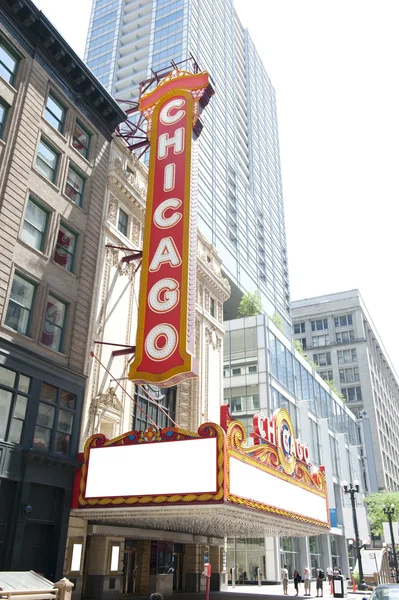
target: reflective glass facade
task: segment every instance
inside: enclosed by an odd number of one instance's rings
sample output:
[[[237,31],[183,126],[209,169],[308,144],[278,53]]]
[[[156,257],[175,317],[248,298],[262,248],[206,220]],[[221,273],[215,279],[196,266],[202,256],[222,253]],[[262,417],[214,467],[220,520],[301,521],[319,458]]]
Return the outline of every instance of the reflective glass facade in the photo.
[[[278,313],[289,323],[289,289],[275,94],[273,87],[251,39],[236,15],[232,0],[122,0],[94,0],[86,50],[86,61],[94,73],[116,98],[129,100],[137,98],[139,83],[151,75],[151,69],[158,70],[168,66],[171,60],[179,61],[193,55],[201,67],[210,72],[216,93],[203,116],[205,125],[199,141],[199,225],[202,232],[217,247],[227,275],[243,291],[261,290],[264,310],[269,314]]]

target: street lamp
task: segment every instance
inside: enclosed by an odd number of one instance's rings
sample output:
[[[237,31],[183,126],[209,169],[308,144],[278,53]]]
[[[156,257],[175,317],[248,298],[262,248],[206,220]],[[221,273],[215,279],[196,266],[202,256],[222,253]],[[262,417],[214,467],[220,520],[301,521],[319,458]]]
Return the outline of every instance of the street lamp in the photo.
[[[362,561],[361,553],[361,549],[365,547],[365,544],[360,540],[359,535],[356,511],[355,500],[355,496],[359,491],[359,481],[355,480],[353,484],[346,481],[342,482],[343,489],[345,494],[350,496],[352,511],[355,538],[352,542],[352,547],[356,550],[357,558],[359,569],[359,583],[358,590],[367,590],[367,585],[364,580]]]
[[[392,517],[395,512],[395,505],[391,504],[390,506],[383,505],[383,510],[384,514],[388,516],[389,526],[390,528],[392,547],[394,561],[395,573],[395,577],[396,583],[399,583],[398,570],[398,566],[396,550],[395,545],[394,535],[392,521]]]

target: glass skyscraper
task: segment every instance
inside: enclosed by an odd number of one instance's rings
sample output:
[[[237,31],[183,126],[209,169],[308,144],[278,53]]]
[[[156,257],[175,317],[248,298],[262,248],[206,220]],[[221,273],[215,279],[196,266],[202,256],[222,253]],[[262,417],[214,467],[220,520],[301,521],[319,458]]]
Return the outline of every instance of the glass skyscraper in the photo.
[[[166,68],[172,60],[179,62],[192,54],[200,66],[211,74],[216,93],[203,115],[205,125],[199,141],[199,225],[202,232],[216,247],[223,261],[224,269],[232,284],[232,297],[225,307],[225,318],[232,318],[242,291],[260,290],[265,313],[278,313],[289,326],[290,320],[288,274],[275,93],[268,76],[248,33],[242,26],[234,9],[233,0],[94,0],[91,17],[85,58],[88,65],[111,94],[118,99],[137,99],[139,83],[151,76],[151,72]]]

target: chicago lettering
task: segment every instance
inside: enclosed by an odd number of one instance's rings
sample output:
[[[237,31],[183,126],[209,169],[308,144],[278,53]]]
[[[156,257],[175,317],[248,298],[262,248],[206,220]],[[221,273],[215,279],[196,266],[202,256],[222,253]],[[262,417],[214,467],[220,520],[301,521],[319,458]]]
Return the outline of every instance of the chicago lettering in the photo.
[[[153,217],[154,226],[161,230],[168,229],[168,235],[162,238],[159,243],[149,266],[149,272],[161,271],[163,265],[167,264],[172,268],[176,269],[182,266],[182,259],[173,238],[173,228],[179,223],[183,216],[178,210],[182,204],[182,199],[171,197],[161,202],[154,212]],[[165,161],[163,168],[163,192],[174,192],[176,177],[176,165],[173,161],[173,156],[184,151],[186,131],[184,127],[178,127],[171,135],[164,133],[159,136],[157,157],[159,161]],[[167,323],[155,325],[148,333],[144,342],[145,353],[154,361],[163,361],[170,357],[178,346],[179,334],[175,327]],[[165,277],[156,282],[149,291],[147,301],[150,310],[158,314],[170,312],[179,304],[180,296],[179,284],[174,278]],[[186,116],[185,104],[187,100],[179,98],[168,101],[160,112],[160,121],[166,125],[175,125]]]

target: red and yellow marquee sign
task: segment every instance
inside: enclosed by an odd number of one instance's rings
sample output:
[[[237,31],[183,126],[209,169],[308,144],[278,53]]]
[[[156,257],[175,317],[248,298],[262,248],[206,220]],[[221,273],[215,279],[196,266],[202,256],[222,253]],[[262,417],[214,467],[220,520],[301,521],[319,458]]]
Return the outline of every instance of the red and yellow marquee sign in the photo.
[[[135,358],[129,370],[129,378],[138,383],[154,383],[164,386],[172,386],[184,379],[198,375],[197,362],[193,355],[195,289],[196,279],[196,206],[191,197],[191,174],[192,130],[198,118],[199,110],[199,101],[209,84],[207,73],[192,74],[184,71],[175,71],[159,83],[156,89],[143,96],[140,101],[140,109],[148,121],[148,135],[150,139],[150,160],[139,303],[138,323]]]

